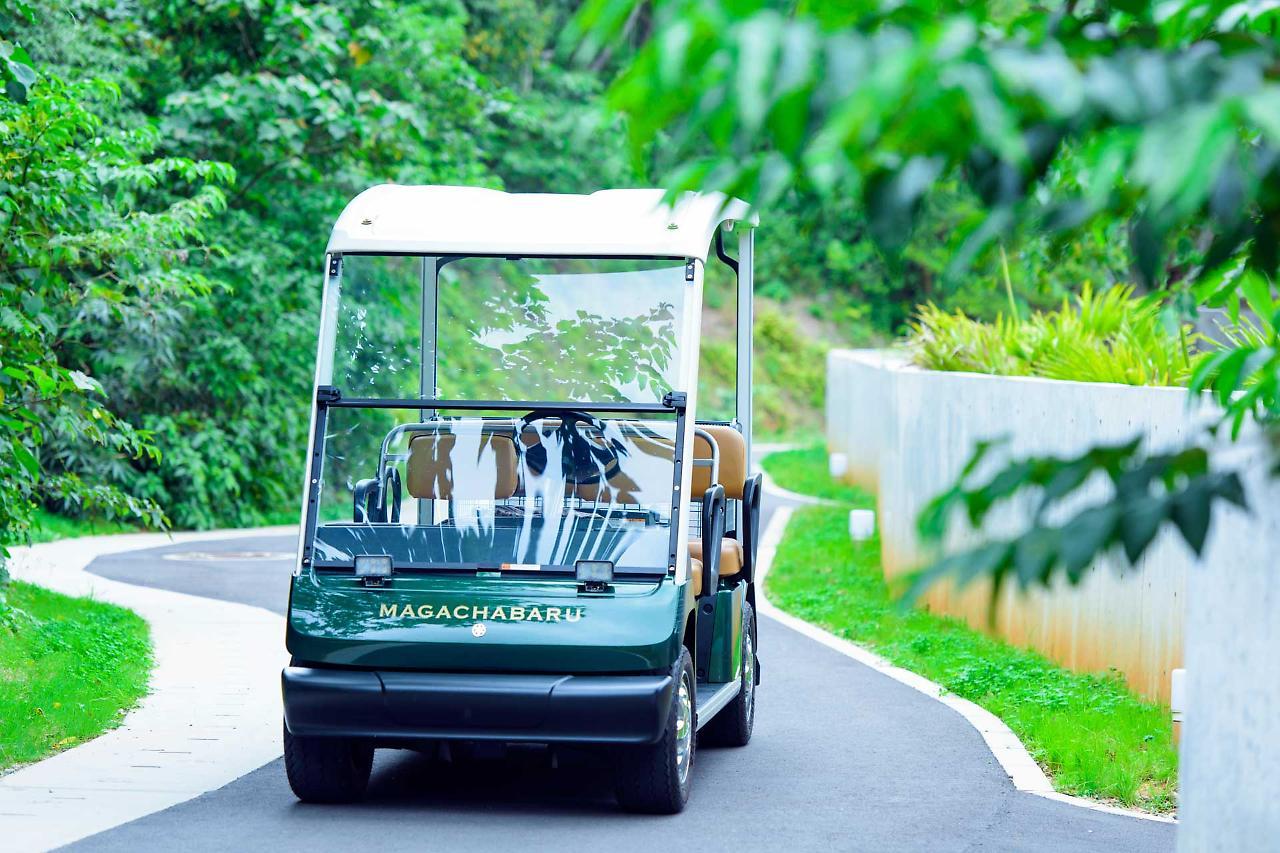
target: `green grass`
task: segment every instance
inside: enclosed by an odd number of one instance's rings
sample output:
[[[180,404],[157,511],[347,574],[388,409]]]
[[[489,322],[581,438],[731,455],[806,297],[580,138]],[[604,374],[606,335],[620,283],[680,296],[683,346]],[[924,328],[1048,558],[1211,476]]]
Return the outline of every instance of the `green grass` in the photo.
[[[763,467],[776,484],[785,489],[799,493],[862,506],[870,506],[870,496],[857,487],[833,480],[828,473],[828,456],[825,446],[819,444],[797,449],[777,452],[766,456],[762,461]]]
[[[767,581],[770,600],[785,610],[873,650],[898,665],[928,677],[951,692],[979,704],[1005,721],[1050,775],[1057,790],[1156,812],[1168,812],[1176,807],[1177,761],[1168,708],[1136,697],[1115,674],[1076,674],[1029,650],[1020,649],[968,627],[963,621],[904,606],[894,600],[882,576],[879,538],[853,543],[847,534],[847,514],[852,505],[870,507],[869,497],[859,492],[847,504],[797,509],[780,546]],[[765,459],[766,469],[786,488],[799,491],[813,480],[817,449],[789,452],[790,460]],[[838,487],[829,483],[826,488],[809,492],[833,494]]]
[[[72,598],[25,583],[11,582],[0,591],[0,769],[31,762],[88,740],[117,725],[127,711],[145,694],[152,665],[148,626],[143,619],[127,609],[85,598]]]

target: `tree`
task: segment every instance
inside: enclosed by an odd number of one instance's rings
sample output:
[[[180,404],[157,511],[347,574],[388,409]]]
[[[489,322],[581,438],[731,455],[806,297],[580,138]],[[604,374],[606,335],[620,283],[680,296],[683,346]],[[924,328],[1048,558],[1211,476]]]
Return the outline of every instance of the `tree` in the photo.
[[[607,103],[626,117],[636,155],[666,133],[682,159],[667,181],[670,192],[712,188],[766,205],[793,187],[858,199],[872,235],[889,254],[901,253],[932,191],[943,181],[960,179],[983,209],[953,251],[948,272],[953,280],[995,243],[1029,231],[1067,242],[1090,229],[1126,226],[1134,272],[1146,287],[1171,289],[1184,317],[1203,306],[1226,306],[1238,323],[1243,303],[1257,316],[1199,368],[1190,389],[1214,393],[1234,437],[1249,420],[1273,430],[1280,419],[1280,314],[1271,289],[1280,253],[1280,43],[1275,36],[1279,12],[1271,4],[1177,1],[1165,3],[971,4],[957,2],[802,4],[790,15],[773,3],[661,0],[653,4],[653,33],[612,86]],[[1074,581],[1101,551],[1119,547],[1131,561],[1139,558],[1163,524],[1172,524],[1197,553],[1204,543],[1214,501],[1245,502],[1237,474],[1210,470],[1202,449],[1148,456],[1136,441],[1067,459],[1015,460],[989,477],[976,477],[988,448],[979,448],[957,487],[939,499],[921,521],[924,533],[940,536],[960,506],[979,524],[992,505],[1032,489],[1042,501],[1034,522],[1022,535],[943,561],[929,574],[957,573],[1043,584],[1061,571]],[[588,60],[617,36],[635,5],[631,0],[592,0],[579,14],[572,37]],[[1115,487],[1109,501],[1074,507],[1063,525],[1048,521],[1095,475],[1107,476]]]
[[[218,251],[204,242],[202,228],[225,204],[221,186],[233,180],[232,170],[220,163],[154,155],[160,139],[154,128],[112,129],[101,118],[119,98],[118,86],[98,79],[72,83],[33,67],[25,49],[6,41],[0,46],[7,63],[8,86],[0,101],[0,355],[0,529],[7,544],[24,540],[36,504],[49,499],[96,510],[110,516],[129,516],[157,526],[166,522],[158,504],[105,480],[86,481],[70,471],[50,446],[51,439],[73,437],[76,446],[92,446],[111,459],[160,458],[150,432],[136,428],[108,407],[102,384],[88,368],[81,353],[95,344],[92,331],[103,317],[145,316],[212,289],[201,269],[201,259]],[[3,15],[33,16],[29,7],[0,7]]]

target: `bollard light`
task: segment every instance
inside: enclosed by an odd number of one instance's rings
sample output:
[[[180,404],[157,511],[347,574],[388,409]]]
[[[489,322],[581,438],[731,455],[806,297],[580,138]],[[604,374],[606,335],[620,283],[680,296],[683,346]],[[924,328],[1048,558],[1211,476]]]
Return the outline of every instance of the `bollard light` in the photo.
[[[853,541],[863,541],[872,537],[875,532],[875,512],[871,510],[861,509],[850,510],[849,519],[849,535]]]

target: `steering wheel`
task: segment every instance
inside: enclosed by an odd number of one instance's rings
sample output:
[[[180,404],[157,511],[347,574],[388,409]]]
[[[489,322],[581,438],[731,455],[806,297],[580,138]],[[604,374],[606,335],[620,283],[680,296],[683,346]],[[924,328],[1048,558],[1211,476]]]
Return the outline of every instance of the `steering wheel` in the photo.
[[[620,470],[620,456],[626,455],[626,448],[619,440],[606,438],[606,425],[602,420],[584,411],[563,409],[536,409],[521,417],[522,426],[547,418],[559,418],[561,423],[555,430],[561,441],[561,473],[566,482],[578,484],[594,484],[606,481]],[[541,442],[525,449],[526,462],[533,473],[540,474],[546,471],[548,462],[546,446]],[[595,427],[599,434],[599,440],[587,437],[578,428],[579,422]]]

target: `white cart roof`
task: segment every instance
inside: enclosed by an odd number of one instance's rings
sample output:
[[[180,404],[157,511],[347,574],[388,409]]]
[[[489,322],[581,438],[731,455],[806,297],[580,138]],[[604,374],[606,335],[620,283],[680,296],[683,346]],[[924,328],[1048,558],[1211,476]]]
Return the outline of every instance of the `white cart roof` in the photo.
[[[691,257],[705,260],[718,225],[730,219],[754,225],[759,221],[744,202],[718,194],[685,194],[673,208],[662,205],[663,191],[655,189],[605,190],[588,195],[511,193],[483,188],[383,184],[364,191],[347,205],[333,229],[327,252],[334,253],[491,254],[589,256],[597,255]]]

